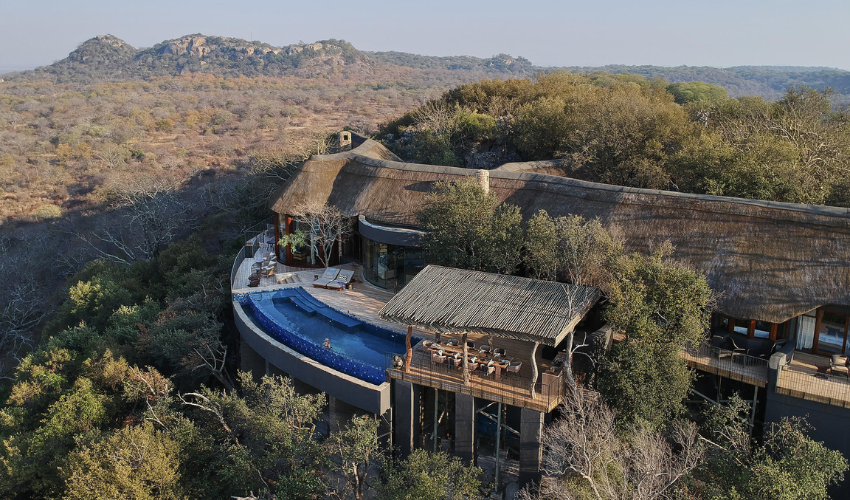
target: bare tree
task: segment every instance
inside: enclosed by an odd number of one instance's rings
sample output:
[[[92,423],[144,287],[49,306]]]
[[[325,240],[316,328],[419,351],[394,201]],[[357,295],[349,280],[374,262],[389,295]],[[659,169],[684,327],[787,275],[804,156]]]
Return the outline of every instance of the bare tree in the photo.
[[[35,271],[40,267],[33,252],[13,249],[12,239],[5,235],[0,237],[0,313],[0,379],[11,380],[14,371],[24,356],[35,347],[35,330],[53,310],[49,302],[43,299],[43,284]]]
[[[135,180],[133,184],[124,186],[115,193],[113,208],[123,212],[117,227],[104,227],[86,234],[73,228],[71,232],[84,241],[102,258],[116,263],[129,264],[138,259],[150,259],[155,257],[176,237],[179,230],[189,222],[190,204],[181,198],[176,184],[164,179],[147,177]]]
[[[659,498],[666,494],[675,483],[699,464],[704,456],[704,448],[694,423],[675,423],[666,435],[651,431],[644,427],[634,426],[626,430],[627,438],[617,432],[614,411],[602,402],[597,392],[573,391],[566,403],[562,417],[546,430],[543,437],[543,444],[545,448],[543,465],[544,473],[552,478],[535,488],[525,488],[518,497],[524,500],[538,499],[571,500],[580,498],[649,500]]]
[[[0,379],[13,380],[12,374],[24,356],[34,348],[34,329],[53,311],[49,307],[45,307],[34,279],[24,281],[7,283],[0,292]]]
[[[350,235],[352,230],[351,217],[335,207],[327,204],[308,203],[295,208],[293,214],[298,222],[306,226],[308,231],[304,232],[299,229],[296,233],[284,236],[278,243],[282,246],[291,245],[298,247],[310,245],[311,257],[317,256],[327,269],[332,256],[335,244],[341,253],[341,242]]]

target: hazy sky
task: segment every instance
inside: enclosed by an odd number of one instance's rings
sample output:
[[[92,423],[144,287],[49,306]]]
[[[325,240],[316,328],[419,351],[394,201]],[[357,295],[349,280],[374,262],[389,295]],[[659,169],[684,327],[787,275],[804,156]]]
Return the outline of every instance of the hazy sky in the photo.
[[[99,34],[112,34],[137,47],[149,47],[161,41],[192,33],[236,37],[262,41],[278,46],[331,38],[345,39],[361,50],[380,51],[393,50],[431,55],[473,55],[485,58],[500,53],[526,57],[536,64],[558,66],[615,64],[685,66],[781,65],[826,66],[850,69],[850,0],[740,0],[662,1],[610,0],[606,1],[500,0],[353,1],[288,1],[154,0],[128,2],[124,0],[0,0],[0,69],[22,69],[50,63],[63,58],[80,43]]]

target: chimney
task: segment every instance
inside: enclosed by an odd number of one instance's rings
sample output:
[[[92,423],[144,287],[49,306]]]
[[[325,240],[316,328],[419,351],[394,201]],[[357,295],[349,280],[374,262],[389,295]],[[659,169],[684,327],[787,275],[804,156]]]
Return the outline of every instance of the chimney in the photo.
[[[489,171],[481,169],[476,171],[476,175],[479,186],[483,189],[485,193],[489,193],[490,184],[489,179]]]
[[[341,131],[338,136],[338,146],[340,149],[349,148],[351,147],[352,143],[351,133],[348,131]]]

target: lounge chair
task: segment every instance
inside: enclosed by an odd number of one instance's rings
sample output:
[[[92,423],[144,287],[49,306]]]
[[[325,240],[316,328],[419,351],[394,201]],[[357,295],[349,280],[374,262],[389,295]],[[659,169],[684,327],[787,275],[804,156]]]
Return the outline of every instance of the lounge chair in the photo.
[[[344,290],[351,281],[354,275],[354,271],[350,270],[341,270],[335,280],[333,280],[329,283],[324,287],[328,289],[340,290]]]
[[[488,345],[483,345],[485,346],[481,346],[479,350],[480,353],[490,353],[492,349],[492,347]]]
[[[501,348],[494,348],[493,351],[494,356],[504,356],[506,353],[505,349]]]
[[[445,356],[434,353],[432,354],[431,355],[431,362],[434,364],[440,364],[445,363],[446,359],[446,357]]]
[[[850,378],[850,367],[848,367],[848,363],[850,363],[850,357],[845,357],[837,354],[831,356],[830,362],[830,366],[829,373],[844,375],[846,377]]]
[[[517,362],[513,362],[507,367],[506,372],[509,373],[519,374],[520,369],[522,365],[522,361],[515,361]]]
[[[486,377],[495,373],[495,371],[494,361],[490,360],[486,365],[482,364],[481,366],[481,370],[484,374]]]
[[[340,272],[340,270],[336,268],[327,268],[324,273],[321,277],[314,281],[313,286],[315,287],[326,288],[329,283],[337,279]]]

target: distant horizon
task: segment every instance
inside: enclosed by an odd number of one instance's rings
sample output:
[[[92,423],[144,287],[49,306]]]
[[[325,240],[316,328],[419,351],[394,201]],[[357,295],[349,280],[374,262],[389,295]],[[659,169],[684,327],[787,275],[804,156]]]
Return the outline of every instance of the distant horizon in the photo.
[[[362,51],[394,51],[438,56],[469,55],[484,58],[501,53],[525,57],[537,65],[551,67],[580,66],[596,67],[609,64],[730,68],[743,65],[847,68],[850,64],[845,51],[850,44],[850,31],[843,26],[850,17],[850,3],[845,0],[813,0],[804,6],[792,0],[718,0],[710,4],[669,0],[634,2],[623,0],[578,1],[572,0],[526,0],[522,5],[508,0],[432,0],[426,5],[374,0],[333,4],[287,0],[259,0],[242,9],[225,0],[205,0],[201,3],[182,0],[150,0],[143,4],[105,0],[32,0],[28,2],[6,2],[0,22],[0,68],[33,68],[65,58],[77,45],[98,34],[110,33],[137,47],[149,47],[164,40],[194,33],[258,40],[277,46],[298,42],[334,38],[347,40]]]
[[[623,66],[634,67],[649,66],[665,68],[690,67],[698,68],[703,67],[722,69],[728,69],[744,67],[794,67],[810,69],[823,69],[845,71],[850,72],[850,70],[836,66],[788,64],[737,64],[726,66],[719,66],[703,64],[663,64],[641,63],[628,63],[616,62],[600,64],[548,64],[540,63],[522,54],[517,54],[506,52],[506,54],[517,58],[521,57],[527,59],[535,66],[545,68],[557,68],[582,67],[595,68],[609,66]],[[7,65],[0,65],[0,75],[10,73],[32,70],[37,68],[51,65],[67,58],[70,53],[87,41],[100,36],[109,34],[124,41],[138,50],[143,50],[154,46],[166,40],[171,40],[198,33],[192,32],[159,40],[152,44],[138,46],[114,33],[98,33],[82,40],[69,49],[64,56],[46,63]],[[282,47],[304,43],[308,44],[329,39],[345,40],[361,52],[393,52],[406,53],[429,57],[461,57],[465,56],[485,59],[499,55],[495,53],[486,56],[471,54],[456,53],[447,55],[412,52],[393,48],[387,49],[363,49],[350,40],[338,37],[327,37],[310,41],[300,40],[287,43],[278,44],[259,39],[242,38],[247,41],[264,43],[277,47]],[[214,33],[200,33],[207,37],[216,36],[230,38],[241,38],[236,36],[231,36]]]

